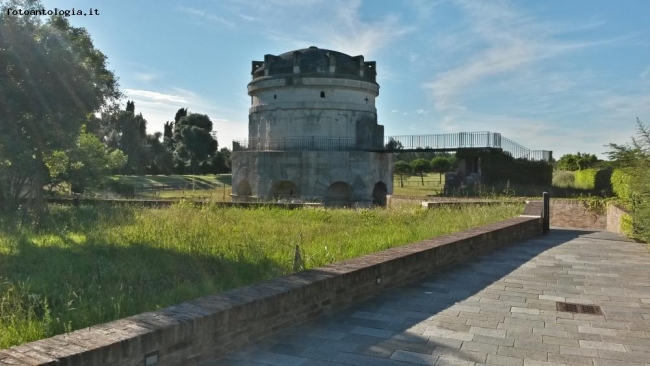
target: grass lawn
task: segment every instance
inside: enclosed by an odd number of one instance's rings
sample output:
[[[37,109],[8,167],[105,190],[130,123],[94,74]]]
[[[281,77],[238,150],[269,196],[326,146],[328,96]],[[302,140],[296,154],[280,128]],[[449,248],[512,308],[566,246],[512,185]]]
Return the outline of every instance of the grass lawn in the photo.
[[[207,205],[201,208],[180,204],[164,209],[129,207],[95,206],[68,207],[52,205],[43,230],[36,234],[27,220],[16,218],[0,218],[0,349],[177,303],[190,299],[227,290],[292,272],[295,245],[300,245],[307,269],[416,241],[458,231],[515,216],[522,211],[524,205],[470,206],[458,209],[426,210],[416,206],[405,206],[398,209],[353,210],[320,208],[289,210],[274,208],[242,209]]]
[[[400,188],[400,182],[399,175],[395,174],[393,183],[394,191],[393,195],[410,196],[422,196],[438,194],[443,191],[445,182],[444,175],[443,175],[441,180],[437,173],[431,173],[424,176],[424,181],[425,185],[422,185],[422,179],[418,176],[414,176],[404,177],[404,186]]]
[[[168,176],[162,175],[153,176],[149,175],[143,176],[115,176],[114,179],[121,183],[135,185],[138,198],[206,198],[213,201],[231,201],[230,194],[232,193],[231,184],[231,174],[223,174],[221,175],[172,175]]]
[[[230,201],[230,195],[232,191],[230,174],[216,175],[174,175],[166,176],[162,175],[154,176],[117,176],[113,177],[121,183],[134,184],[139,189],[136,196],[144,198],[205,198],[215,201]],[[441,180],[437,173],[432,173],[424,176],[424,187],[419,176],[404,177],[404,187],[400,187],[399,175],[394,177],[394,195],[419,196],[434,195],[440,193],[444,187],[444,175]]]

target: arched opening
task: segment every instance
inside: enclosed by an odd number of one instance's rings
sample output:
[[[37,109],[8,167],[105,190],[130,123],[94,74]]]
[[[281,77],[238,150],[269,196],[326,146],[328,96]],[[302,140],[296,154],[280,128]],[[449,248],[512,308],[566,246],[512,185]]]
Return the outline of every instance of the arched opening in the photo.
[[[273,184],[270,190],[270,196],[276,199],[282,199],[299,198],[300,194],[299,187],[291,181],[278,181]]]
[[[373,193],[372,192],[373,200],[373,205],[382,206],[386,206],[387,200],[387,188],[386,184],[382,181],[378,181],[374,186]]]
[[[239,196],[250,196],[252,195],[252,191],[250,183],[246,180],[242,180],[237,186],[236,190],[236,194]]]
[[[320,97],[323,98],[325,98],[325,92],[323,91],[320,92]]]
[[[350,206],[352,203],[353,190],[352,186],[347,183],[338,181],[332,184],[327,188],[325,195],[325,200],[324,204],[327,206]]]

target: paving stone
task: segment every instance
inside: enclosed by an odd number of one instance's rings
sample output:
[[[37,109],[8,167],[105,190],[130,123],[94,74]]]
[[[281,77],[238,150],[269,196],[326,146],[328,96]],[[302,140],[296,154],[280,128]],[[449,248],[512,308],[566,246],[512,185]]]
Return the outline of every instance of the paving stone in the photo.
[[[433,336],[441,338],[445,338],[454,339],[462,341],[470,341],[473,339],[474,335],[470,333],[459,332],[440,328],[434,328],[436,327],[428,329],[423,335],[429,337]]]
[[[532,328],[533,334],[545,336],[550,336],[562,338],[568,338],[568,332],[565,330],[560,330],[545,328]]]
[[[545,343],[536,342],[532,342],[527,340],[515,340],[514,347],[539,351],[559,353],[559,346],[557,345]]]
[[[570,339],[561,337],[548,336],[544,335],[543,337],[542,335],[542,341],[543,343],[559,345],[572,346],[579,347],[579,341],[574,339]]]
[[[340,352],[338,351],[314,348],[306,348],[300,356],[304,358],[311,359],[329,361],[333,360]]]
[[[594,359],[593,362],[594,362],[594,366],[645,366],[650,365],[650,364],[638,363],[622,361],[615,360],[599,359]]]
[[[434,336],[429,336],[429,342],[426,344],[432,345],[436,347],[457,348],[460,348],[462,345],[462,340],[455,339],[445,338]],[[478,337],[479,336],[474,336],[474,338]]]
[[[498,347],[499,346],[491,344],[476,342],[468,341],[463,343],[461,347],[461,350],[467,351],[471,351],[489,353],[496,354]]]
[[[547,361],[547,352],[542,351],[538,351],[520,348],[514,347],[509,347],[499,346],[497,353],[499,355],[514,357],[519,357],[519,358],[536,360],[541,361]]]
[[[585,365],[589,366],[593,365],[592,358],[585,357],[573,355],[562,354],[552,353],[548,353],[548,361],[554,363],[573,365]]]
[[[506,336],[506,330],[496,329],[491,329],[472,326],[469,330],[469,333],[493,337],[501,338],[505,338]]]
[[[460,365],[473,364],[477,362],[484,363],[487,357],[486,353],[470,351],[466,351],[455,349],[449,349],[442,347],[433,351],[431,355],[439,356],[437,363],[437,365]]]
[[[506,366],[523,366],[524,362],[523,358],[504,356],[492,354],[488,354],[487,358],[487,362],[490,364]]]
[[[265,351],[256,351],[244,355],[243,358],[238,357],[238,354],[233,355],[235,359],[239,359],[244,361],[248,361],[277,366],[297,366],[301,364],[307,360],[305,358],[285,355],[283,355]]]
[[[598,328],[590,326],[578,326],[578,331],[582,333],[596,334],[605,335],[615,335],[613,330],[611,329]]]
[[[391,355],[390,359],[394,360],[401,361],[423,365],[435,365],[436,361],[438,360],[439,356],[434,356],[429,354],[425,354],[405,351],[397,350]]]
[[[304,362],[301,366],[347,366],[350,364],[345,364],[341,363],[322,360],[318,360],[308,359],[308,360]]]
[[[589,348],[601,350],[608,350],[613,351],[626,352],[624,345],[620,344],[604,342],[598,342],[583,340],[579,341],[581,348]]]
[[[621,352],[606,350],[599,349],[598,351],[600,358],[607,359],[624,361],[631,362],[637,362],[641,363],[650,361],[650,356],[646,353],[629,353],[626,351]]]
[[[473,342],[483,343],[488,344],[500,346],[508,346],[512,347],[514,344],[514,339],[494,337],[479,335],[475,335],[473,339]]]
[[[362,366],[413,366],[413,364],[396,360],[386,359],[363,355],[350,353],[341,353],[335,357],[333,361],[348,364]]]
[[[555,362],[549,362],[539,361],[526,359],[524,362],[524,366],[569,366],[565,364],[553,363]]]
[[[364,335],[381,338],[389,338],[395,333],[387,330],[357,326],[350,332],[354,334]]]
[[[582,348],[569,346],[560,345],[560,354],[574,355],[578,356],[589,357],[599,357],[597,349],[586,348]]]

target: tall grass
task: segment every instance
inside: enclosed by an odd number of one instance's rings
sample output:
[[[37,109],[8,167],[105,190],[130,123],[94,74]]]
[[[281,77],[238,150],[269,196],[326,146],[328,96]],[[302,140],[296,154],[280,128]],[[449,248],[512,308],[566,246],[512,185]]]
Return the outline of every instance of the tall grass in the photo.
[[[291,272],[295,246],[299,244],[307,269],[400,245],[465,229],[515,216],[522,211],[522,205],[474,206],[452,209],[425,210],[418,207],[367,210],[317,209],[286,210],[275,208],[244,209],[207,206],[201,208],[181,204],[162,209],[105,206],[51,207],[43,230],[36,234],[25,219],[3,218],[0,222],[0,349],[177,303],[193,298],[234,288]]]

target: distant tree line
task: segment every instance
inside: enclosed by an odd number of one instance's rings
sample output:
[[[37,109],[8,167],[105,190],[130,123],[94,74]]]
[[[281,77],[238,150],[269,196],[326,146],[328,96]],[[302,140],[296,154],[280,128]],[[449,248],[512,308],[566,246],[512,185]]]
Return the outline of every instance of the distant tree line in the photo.
[[[180,108],[176,113],[173,121],[167,121],[164,125],[164,132],[147,133],[147,122],[141,114],[135,114],[135,105],[133,101],[127,101],[126,110],[114,110],[104,113],[99,117],[91,118],[92,132],[110,148],[119,149],[127,156],[127,160],[123,167],[113,170],[113,174],[127,175],[190,174],[221,174],[230,172],[230,150],[226,148],[218,149],[218,142],[212,134],[213,123],[206,114],[188,113],[187,108]]]
[[[595,156],[597,155],[579,152],[575,154],[566,154],[561,157],[556,163],[556,169],[564,171],[574,171],[592,168],[603,162]]]
[[[421,178],[422,185],[424,185],[424,175],[432,172],[439,174],[439,182],[442,183],[442,174],[453,170],[457,168],[457,163],[455,155],[447,152],[419,152],[403,151],[403,145],[398,141],[391,138],[385,147],[389,150],[393,151],[396,162],[394,166],[394,173],[399,176],[400,183],[400,187],[403,187],[403,182],[405,178],[416,175]]]

